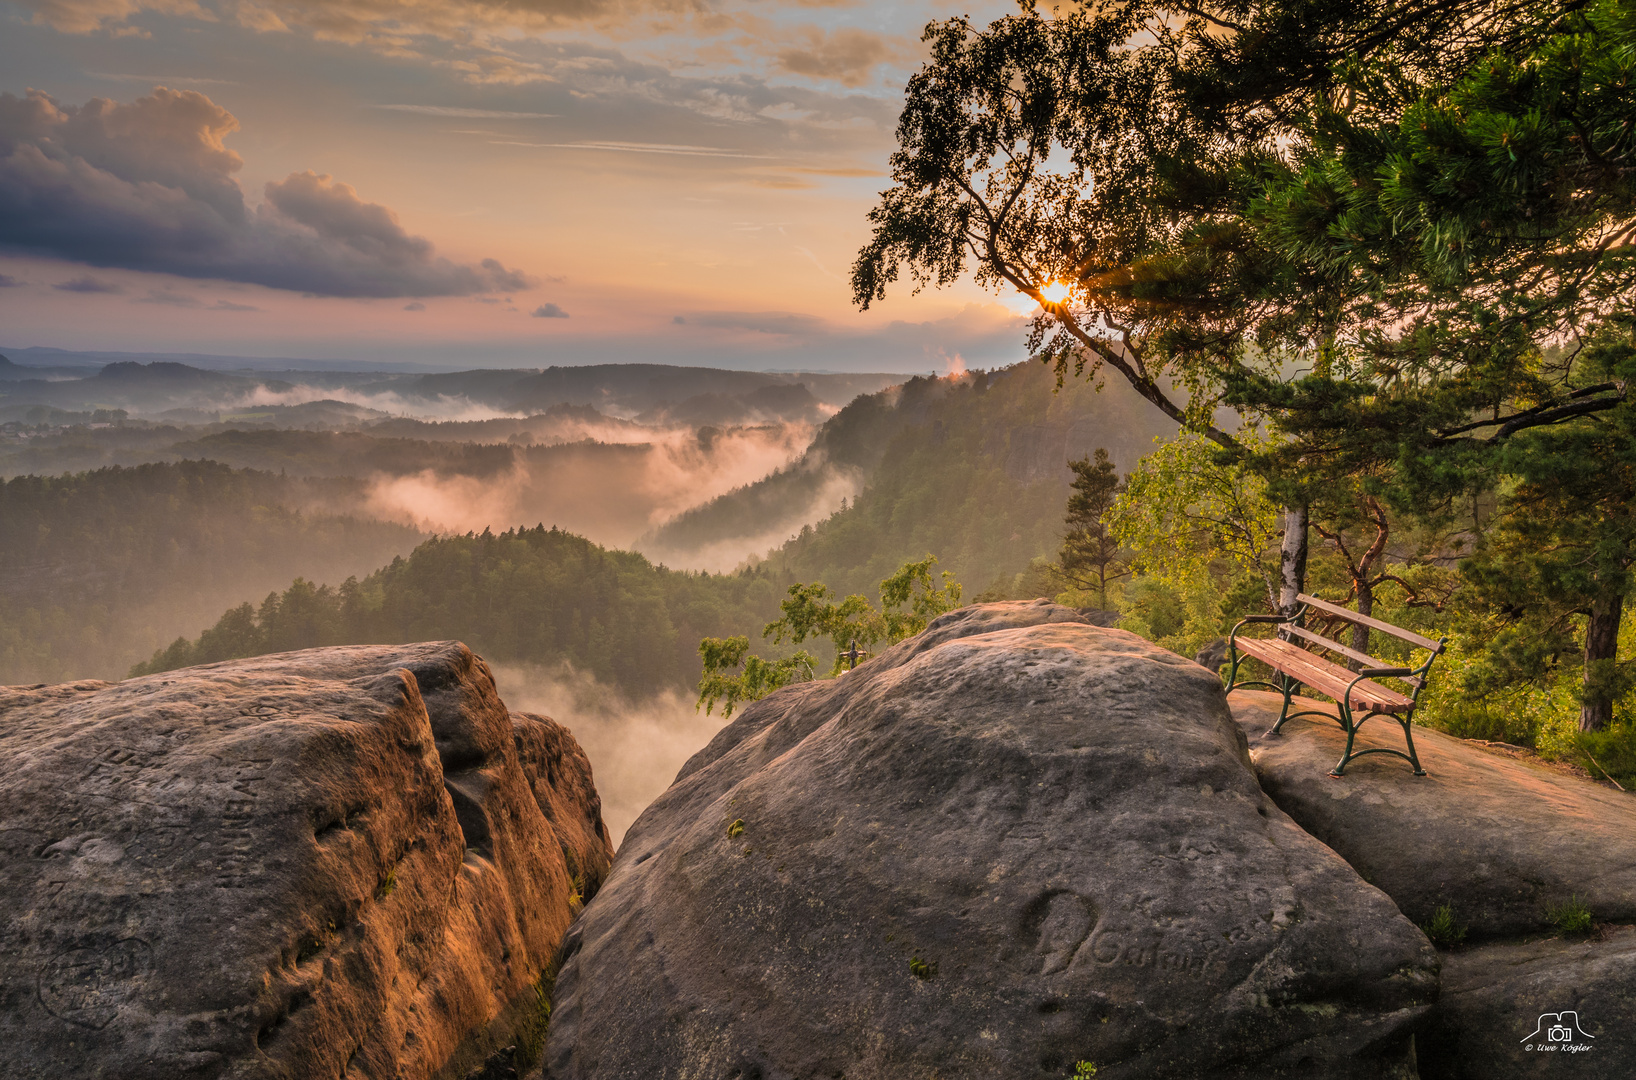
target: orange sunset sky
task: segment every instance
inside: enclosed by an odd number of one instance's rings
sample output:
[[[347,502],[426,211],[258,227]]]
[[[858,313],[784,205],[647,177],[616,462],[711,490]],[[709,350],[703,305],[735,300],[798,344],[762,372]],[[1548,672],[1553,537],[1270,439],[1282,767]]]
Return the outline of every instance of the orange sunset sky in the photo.
[[[867,212],[883,187],[905,80],[923,59],[920,30],[930,20],[965,14],[982,23],[1015,9],[1002,1],[956,7],[930,0],[884,6],[845,0],[500,0],[0,0],[0,346],[355,359],[451,368],[643,361],[764,369],[927,371],[1021,360],[1028,303],[962,285],[913,297],[905,286],[864,314],[851,305],[848,268],[868,233]]]

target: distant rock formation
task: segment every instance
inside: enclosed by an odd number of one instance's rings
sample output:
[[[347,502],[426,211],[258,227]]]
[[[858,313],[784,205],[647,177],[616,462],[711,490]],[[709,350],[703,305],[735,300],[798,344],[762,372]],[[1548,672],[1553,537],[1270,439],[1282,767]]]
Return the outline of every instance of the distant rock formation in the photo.
[[[613,855],[586,759],[567,730],[542,717],[509,715],[482,660],[456,642],[319,649],[181,670],[122,682],[0,689],[0,898],[0,1072],[9,1078],[415,1078],[464,1074],[512,1042],[537,1052],[553,954],[580,904],[597,890]]]
[[[609,1080],[629,1077],[1064,1078],[1091,1061],[1099,1078],[1238,1076],[1413,1077],[1412,1033],[1436,996],[1438,959],[1424,936],[1378,891],[1282,813],[1260,790],[1216,676],[1127,632],[1089,626],[1074,611],[1042,601],[963,608],[841,678],[789,687],[743,710],[630,829],[605,887],[566,938],[545,1059],[552,1080]]]

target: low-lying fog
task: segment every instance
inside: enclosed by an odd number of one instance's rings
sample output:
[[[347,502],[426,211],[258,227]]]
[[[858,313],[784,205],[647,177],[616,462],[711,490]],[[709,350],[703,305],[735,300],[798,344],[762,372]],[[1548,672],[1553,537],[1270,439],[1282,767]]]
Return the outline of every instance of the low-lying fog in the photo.
[[[496,476],[449,475],[432,467],[411,475],[370,477],[370,492],[362,509],[372,516],[439,532],[498,531],[515,526],[554,525],[609,547],[629,548],[638,537],[680,513],[777,470],[801,455],[812,439],[813,427],[802,422],[725,430],[653,429],[609,431],[619,440],[519,447],[512,468]],[[745,549],[731,561],[734,565],[753,549]]]
[[[718,713],[710,716],[694,709],[694,697],[671,691],[643,703],[633,703],[616,691],[571,668],[516,664],[493,664],[492,669],[501,697],[512,711],[543,714],[568,727],[591,761],[595,786],[602,799],[603,817],[617,846],[642,810],[667,788],[688,758],[705,746],[726,723]]]

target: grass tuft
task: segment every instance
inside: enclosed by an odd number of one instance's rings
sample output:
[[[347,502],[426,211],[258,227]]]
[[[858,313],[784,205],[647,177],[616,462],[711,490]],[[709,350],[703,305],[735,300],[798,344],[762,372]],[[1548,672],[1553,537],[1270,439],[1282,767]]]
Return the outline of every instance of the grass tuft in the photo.
[[[1436,947],[1448,950],[1456,948],[1464,941],[1468,929],[1466,925],[1457,922],[1451,905],[1443,904],[1438,908],[1429,922],[1420,927],[1428,938]]]
[[[1565,903],[1553,905],[1547,908],[1547,918],[1563,936],[1583,936],[1589,934],[1595,925],[1592,913],[1584,903],[1575,895]]]

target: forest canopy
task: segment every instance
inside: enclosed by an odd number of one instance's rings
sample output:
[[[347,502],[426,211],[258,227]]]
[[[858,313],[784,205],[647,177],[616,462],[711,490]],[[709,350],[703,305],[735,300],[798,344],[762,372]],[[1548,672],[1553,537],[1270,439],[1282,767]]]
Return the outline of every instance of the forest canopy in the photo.
[[[1636,679],[1622,622],[1636,542],[1629,510],[1636,492],[1628,386],[1636,342],[1636,189],[1630,164],[1636,114],[1636,5],[1624,0],[1561,3],[1141,2],[1116,6],[1034,7],[981,28],[960,17],[929,26],[930,62],[909,81],[890,187],[870,215],[875,232],[853,266],[855,298],[868,307],[906,271],[916,287],[947,284],[964,275],[1039,302],[1031,343],[1060,377],[1119,378],[1206,443],[1191,453],[1189,485],[1225,469],[1218,493],[1265,491],[1267,514],[1244,513],[1214,539],[1279,521],[1276,605],[1287,610],[1311,568],[1366,612],[1376,601],[1433,608],[1464,627],[1460,688],[1474,701],[1559,692],[1571,677],[1580,729],[1604,731]],[[1174,523],[1127,501],[1115,526],[1151,571],[1126,592],[1152,591]],[[1213,564],[1218,592],[1243,597],[1244,561],[1216,542],[1198,540],[1194,566]],[[1131,487],[1190,497],[1178,471],[1156,462]],[[1220,408],[1234,408],[1257,439],[1221,427]],[[1201,491],[1192,512],[1212,517]]]

